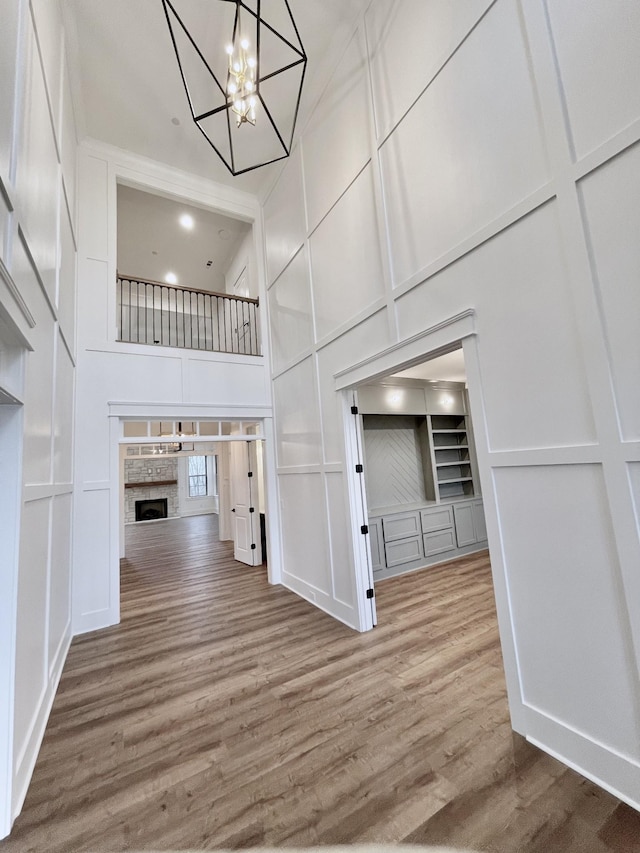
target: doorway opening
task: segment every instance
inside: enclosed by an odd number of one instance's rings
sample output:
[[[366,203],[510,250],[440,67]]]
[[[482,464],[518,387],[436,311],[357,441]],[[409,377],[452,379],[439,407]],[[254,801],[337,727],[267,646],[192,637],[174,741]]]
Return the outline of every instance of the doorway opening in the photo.
[[[266,528],[264,459],[262,424],[257,421],[190,420],[184,421],[123,420],[120,440],[121,534],[125,525],[211,514],[219,517],[220,539],[233,541],[236,559],[249,565],[267,564],[264,532]]]
[[[487,454],[475,340],[471,314],[454,319],[442,344],[442,329],[436,330],[439,346],[429,347],[429,334],[382,354],[367,364],[359,365],[335,378],[344,392],[349,481],[352,508],[356,508],[354,530],[357,572],[369,628],[377,623],[375,584],[422,569],[426,578],[431,567],[489,550],[481,459]],[[454,336],[454,330],[466,333]]]
[[[463,349],[459,349],[408,369],[394,372],[358,389],[357,403],[362,438],[364,493],[366,497],[372,572],[374,582],[462,557],[488,548],[472,421],[467,391]]]

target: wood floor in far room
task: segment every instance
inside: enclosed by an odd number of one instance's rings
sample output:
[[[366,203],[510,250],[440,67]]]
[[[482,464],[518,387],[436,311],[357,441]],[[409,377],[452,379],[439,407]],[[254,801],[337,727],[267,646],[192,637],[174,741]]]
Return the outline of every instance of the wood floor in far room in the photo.
[[[213,516],[130,526],[123,576],[122,624],[73,641],[24,810],[0,853],[201,849],[367,842],[443,843],[503,853],[595,853],[640,851],[640,815],[513,735],[509,723],[487,552],[376,585],[380,626],[360,636],[282,588],[268,586],[265,569],[236,564],[230,545],[218,543]]]

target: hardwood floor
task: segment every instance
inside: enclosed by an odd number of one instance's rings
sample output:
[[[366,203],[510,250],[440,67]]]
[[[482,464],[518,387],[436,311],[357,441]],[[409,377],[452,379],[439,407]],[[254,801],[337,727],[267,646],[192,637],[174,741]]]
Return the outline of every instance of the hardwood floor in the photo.
[[[510,731],[487,553],[379,583],[376,590],[380,626],[367,634],[356,634],[284,589],[267,585],[266,570],[235,564],[229,544],[216,542],[214,517],[201,517],[128,527],[127,559],[122,565],[122,624],[75,640],[71,648],[24,810],[0,853],[201,849],[364,842],[444,843],[497,853],[595,853],[640,851],[640,815],[518,738]]]

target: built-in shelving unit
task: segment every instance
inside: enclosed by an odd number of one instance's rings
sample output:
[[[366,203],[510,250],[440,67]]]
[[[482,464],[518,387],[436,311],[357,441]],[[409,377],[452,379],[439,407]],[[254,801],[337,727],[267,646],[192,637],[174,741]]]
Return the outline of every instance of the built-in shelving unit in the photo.
[[[474,495],[474,484],[467,423],[465,415],[429,414],[427,418],[433,469],[435,473],[434,482],[437,500],[443,500]]]

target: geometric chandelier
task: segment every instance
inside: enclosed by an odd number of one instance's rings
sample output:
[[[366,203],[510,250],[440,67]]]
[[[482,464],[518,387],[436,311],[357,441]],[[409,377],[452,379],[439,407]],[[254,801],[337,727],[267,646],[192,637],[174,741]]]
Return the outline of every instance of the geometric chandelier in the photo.
[[[306,68],[307,58],[287,0],[162,0],[166,18],[193,121],[233,175],[238,175],[285,158],[290,154]]]

